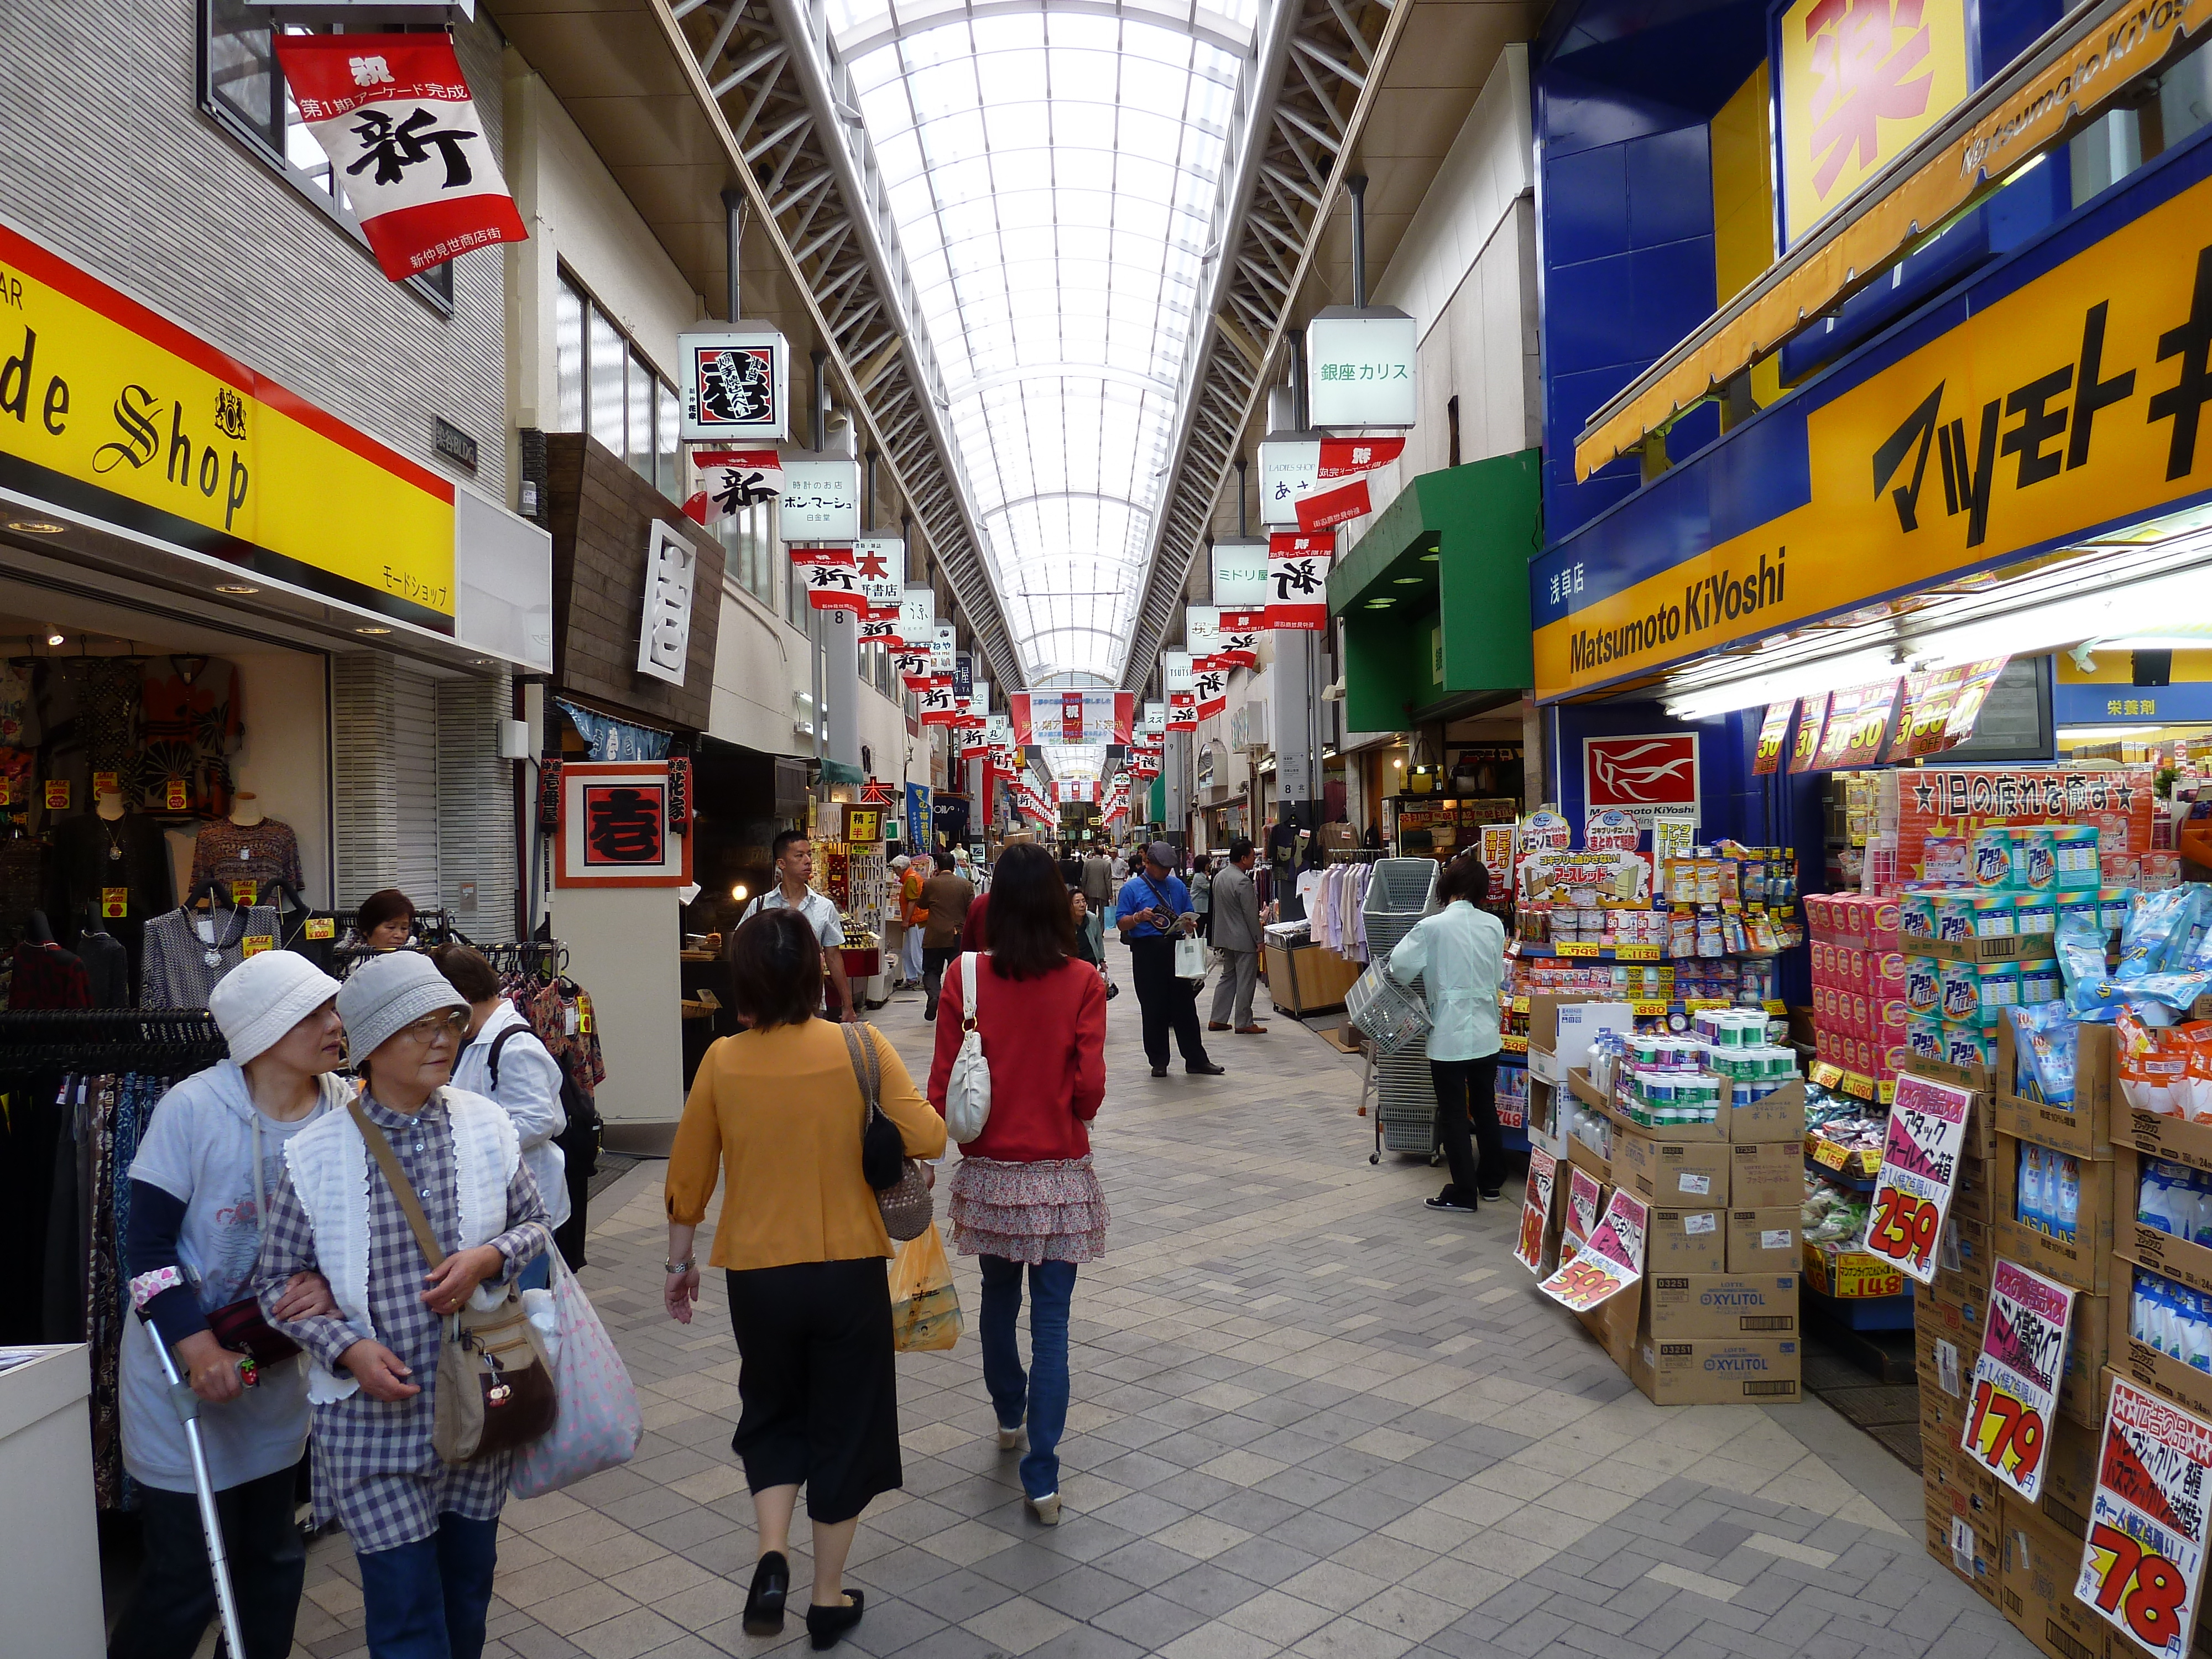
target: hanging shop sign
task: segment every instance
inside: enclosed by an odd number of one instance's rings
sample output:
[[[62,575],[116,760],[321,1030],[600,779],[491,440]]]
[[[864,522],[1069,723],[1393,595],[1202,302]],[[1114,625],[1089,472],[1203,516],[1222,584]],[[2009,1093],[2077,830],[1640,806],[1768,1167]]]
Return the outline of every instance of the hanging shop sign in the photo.
[[[1418,420],[1416,359],[1419,332],[1415,319],[1393,307],[1329,307],[1319,312],[1305,326],[1310,420],[1319,428],[1412,428]]]
[[[894,668],[900,678],[903,690],[917,693],[927,688],[930,680],[928,652],[907,650],[898,653],[894,659]]]
[[[447,34],[313,34],[273,32],[271,43],[303,125],[325,155],[384,275],[397,283],[421,274],[474,248],[528,240]]]
[[[1193,689],[1197,718],[1201,720],[1217,716],[1225,712],[1228,672],[1225,669],[1207,667],[1196,670],[1194,674]]]
[[[904,644],[901,626],[902,583],[893,574],[872,576],[866,573],[867,558],[855,547],[855,567],[866,608],[860,613],[860,643],[878,645],[891,650],[902,649]]]
[[[949,683],[942,685],[933,684],[917,693],[920,721],[925,726],[956,726],[960,713],[957,698]]]
[[[1164,730],[1165,704],[1164,700],[1150,700],[1144,702],[1141,718],[1137,724],[1137,732],[1156,740],[1160,733]]]
[[[956,697],[964,702],[975,695],[972,653],[955,650],[952,660],[952,689]]]
[[[783,489],[780,509],[780,533],[786,543],[836,542],[850,544],[860,534],[858,462],[848,458],[787,452],[783,457]]]
[[[862,617],[868,605],[860,590],[850,545],[794,544],[789,549],[794,574],[804,584],[810,608],[823,611],[843,610]]]
[[[1958,1178],[1972,1091],[1911,1073],[1899,1076],[1872,1205],[1865,1248],[1919,1283],[1931,1285],[1936,1273],[1936,1249]]]
[[[1128,692],[1064,690],[1056,691],[1017,692],[1007,696],[1013,743],[1021,747],[1036,744],[1131,744],[1135,697]]]
[[[2066,1362],[2075,1292],[2069,1288],[2002,1259],[1995,1261],[1979,1358],[1973,1373],[1961,1445],[1968,1458],[2033,1504],[2039,1498]]]
[[[1186,641],[1196,671],[1213,665],[1220,644],[1219,611],[1218,606],[1186,606]]]
[[[1184,651],[1162,651],[1159,655],[1163,690],[1171,695],[1179,690],[1188,690],[1192,688],[1194,671],[1191,653]]]
[[[1696,812],[1699,800],[1698,740],[1693,732],[1584,738],[1583,763],[1585,811],[1614,808],[1626,813],[1640,826],[1647,826],[1659,812]]]
[[[454,629],[454,485],[0,223],[0,485],[360,609],[450,635]]]
[[[1259,514],[1261,525],[1272,528],[1297,528],[1296,502],[1316,491],[1319,482],[1320,441],[1316,437],[1266,440],[1258,446],[1258,468],[1260,476]],[[1249,556],[1240,545],[1237,556],[1241,560]],[[1217,603],[1227,605],[1217,587]]]
[[[906,573],[906,554],[903,537],[863,535],[854,538],[855,564],[863,578],[891,584],[891,604],[896,606],[903,590]]]
[[[751,507],[780,498],[782,489],[782,466],[779,453],[772,448],[694,451],[690,459],[701,475],[702,487],[685,502],[686,514],[703,526],[713,519],[732,518]]]
[[[1335,540],[1332,532],[1317,534],[1277,534],[1270,537],[1268,556],[1270,594],[1264,618],[1268,629],[1319,631],[1328,627],[1327,579]]]
[[[691,879],[690,838],[684,808],[675,799],[669,762],[568,762],[559,769],[560,810],[556,842],[555,884],[562,888],[688,886]]]
[[[950,621],[935,623],[931,641],[930,660],[930,677],[933,686],[950,690],[953,684],[957,635],[957,625]]]
[[[899,603],[898,635],[907,651],[927,650],[935,629],[934,592],[930,586],[908,585],[902,588]]]
[[[788,346],[784,336],[775,331],[756,328],[680,333],[678,339],[682,404],[679,433],[684,441],[769,446],[788,439]]]
[[[1169,693],[1166,730],[1170,732],[1194,732],[1198,722],[1196,696],[1194,690],[1178,690]]]
[[[1969,90],[1966,0],[1859,0],[1848,7],[1830,0],[1796,0],[1773,20],[1783,226],[1784,246],[1794,244],[1962,101]]]
[[[1813,770],[1858,769],[1874,763],[1882,751],[1896,703],[1899,681],[1893,679],[1842,689],[1831,695],[1824,731],[1814,756]]]
[[[2075,1596],[2157,1659],[2185,1659],[2199,1610],[2206,1545],[2206,1493],[2212,1486],[2212,1424],[2115,1374],[2112,1382]]]
[[[2075,542],[2092,532],[2144,517],[2212,488],[2212,423],[2199,420],[2212,384],[2192,343],[2212,331],[2212,260],[2203,228],[2212,222],[2212,179],[2201,179],[2121,224],[2029,281],[2019,257],[1995,267],[1967,292],[1958,325],[1893,362],[1869,355],[1776,409],[1784,416],[1747,449],[1732,434],[1721,461],[1753,468],[1766,483],[1706,524],[1728,527],[1760,513],[1765,519],[1725,537],[1652,518],[1709,478],[1698,461],[1677,469],[1678,492],[1647,492],[1531,562],[1537,694],[1547,700],[1773,634],[1796,624]],[[2141,198],[2124,196],[2082,222],[2082,234],[2101,228]],[[1682,559],[1672,556],[1686,536],[1705,544]]]
[[[697,555],[687,538],[672,525],[658,521],[652,525],[647,557],[644,598],[635,665],[637,672],[676,685],[683,685],[686,674]]]
[[[1218,637],[1214,659],[1223,668],[1257,668],[1259,635],[1264,626],[1265,610],[1255,612],[1221,613],[1225,621]],[[1231,617],[1239,625],[1231,629],[1226,623]],[[1257,622],[1247,621],[1256,617]]]
[[[1267,596],[1267,544],[1264,538],[1231,538],[1214,542],[1212,549],[1212,598],[1214,605],[1226,615],[1239,616],[1264,611]],[[1263,457],[1268,447],[1261,445]],[[1235,625],[1224,621],[1224,628]]]
[[[1397,460],[1404,451],[1405,439],[1304,437],[1271,440],[1260,445],[1261,522],[1271,527],[1316,532],[1371,512],[1365,474]],[[1217,585],[1216,604],[1228,605]]]

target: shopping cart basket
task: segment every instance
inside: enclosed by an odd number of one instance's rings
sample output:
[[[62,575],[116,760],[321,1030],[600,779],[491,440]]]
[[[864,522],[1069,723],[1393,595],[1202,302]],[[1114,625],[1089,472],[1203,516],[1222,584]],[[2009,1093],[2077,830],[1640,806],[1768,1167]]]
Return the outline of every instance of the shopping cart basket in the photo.
[[[1349,1022],[1370,1038],[1378,1054],[1393,1056],[1419,1042],[1432,1024],[1424,1001],[1418,994],[1392,979],[1381,962],[1372,963],[1346,994],[1346,1010]]]

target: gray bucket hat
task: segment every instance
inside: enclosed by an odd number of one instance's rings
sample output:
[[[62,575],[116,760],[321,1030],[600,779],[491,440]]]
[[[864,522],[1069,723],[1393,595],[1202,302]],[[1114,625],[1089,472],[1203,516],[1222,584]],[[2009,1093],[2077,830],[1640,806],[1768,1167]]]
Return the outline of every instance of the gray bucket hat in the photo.
[[[346,1031],[349,1054],[356,1065],[397,1032],[418,1019],[443,1010],[466,1009],[466,1002],[427,957],[414,951],[400,950],[366,961],[337,992],[337,1009]]]

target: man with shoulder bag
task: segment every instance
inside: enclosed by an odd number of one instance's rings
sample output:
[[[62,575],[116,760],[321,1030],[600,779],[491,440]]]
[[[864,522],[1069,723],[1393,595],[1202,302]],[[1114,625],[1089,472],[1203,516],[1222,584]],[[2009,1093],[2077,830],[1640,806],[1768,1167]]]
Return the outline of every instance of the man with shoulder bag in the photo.
[[[1188,1073],[1218,1076],[1226,1071],[1207,1055],[1195,1006],[1196,981],[1203,978],[1203,951],[1193,935],[1196,920],[1186,886],[1171,871],[1177,854],[1170,843],[1158,840],[1142,848],[1139,869],[1123,883],[1115,908],[1115,923],[1131,951],[1133,977],[1142,1014],[1144,1046],[1155,1078],[1167,1075],[1170,1029]],[[1178,971],[1177,949],[1198,953],[1196,975]]]

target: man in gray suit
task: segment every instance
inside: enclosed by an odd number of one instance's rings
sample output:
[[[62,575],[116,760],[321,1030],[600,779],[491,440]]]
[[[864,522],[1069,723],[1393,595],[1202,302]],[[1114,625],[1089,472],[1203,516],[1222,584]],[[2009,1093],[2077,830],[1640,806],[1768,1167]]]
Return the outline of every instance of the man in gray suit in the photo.
[[[1212,944],[1222,953],[1223,969],[1216,990],[1209,1030],[1231,1030],[1232,999],[1234,1029],[1238,1034],[1263,1035],[1267,1028],[1255,1023],[1252,1008],[1262,934],[1256,892],[1249,873],[1256,859],[1252,842],[1239,836],[1230,844],[1228,863],[1214,876],[1212,890]]]

